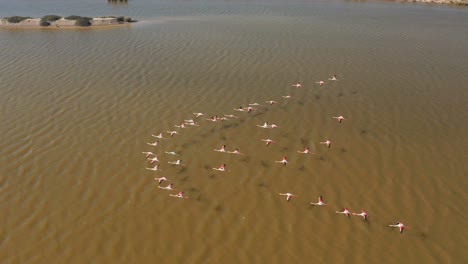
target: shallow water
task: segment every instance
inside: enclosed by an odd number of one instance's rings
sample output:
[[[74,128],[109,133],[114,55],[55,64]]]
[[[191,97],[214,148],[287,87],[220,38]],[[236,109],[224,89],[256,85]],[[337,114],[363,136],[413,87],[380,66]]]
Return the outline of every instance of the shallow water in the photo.
[[[0,189],[1,227],[0,258],[7,263],[259,263],[309,262],[320,263],[461,263],[466,257],[467,234],[465,210],[467,198],[466,141],[468,42],[468,17],[464,8],[380,2],[332,1],[131,1],[126,5],[109,5],[104,1],[0,1],[0,16],[27,15],[37,17],[52,13],[64,15],[128,15],[142,21],[128,27],[96,30],[0,30],[0,103],[2,118],[0,125]],[[235,114],[240,118],[216,123],[199,118],[199,126],[179,130],[173,126],[193,117],[192,112],[204,112],[208,118],[214,115]],[[159,188],[153,177],[169,177],[177,190],[184,190],[189,199],[175,199]],[[141,151],[152,151],[159,154],[161,172],[150,171]],[[370,217],[367,223],[356,217],[349,219],[334,212],[344,207],[356,213],[365,208]],[[145,144],[155,140],[150,135],[175,129],[181,133],[153,147]],[[249,114],[232,111],[237,107],[256,102],[264,104]],[[401,221],[412,228],[401,234],[386,225]],[[229,151],[238,148],[245,156],[213,152],[224,143]],[[339,81],[320,87],[314,82],[330,77],[337,73]],[[308,205],[322,194],[328,207],[315,207]],[[267,130],[257,127],[267,121],[281,125],[278,129]],[[182,168],[170,166],[167,162],[180,158],[187,166]],[[299,195],[288,203],[280,193],[289,192]],[[309,146],[316,154],[309,156],[296,152]],[[268,137],[278,142],[267,147],[259,140]],[[340,124],[330,117],[341,114],[348,118]],[[329,150],[318,142],[330,139],[334,144]],[[223,163],[227,164],[225,173],[211,170]],[[290,163],[285,167],[276,162],[286,155]],[[163,151],[177,151],[180,157],[167,156]],[[304,85],[300,90],[290,86],[298,80]],[[277,100],[278,104],[266,105],[265,100]]]

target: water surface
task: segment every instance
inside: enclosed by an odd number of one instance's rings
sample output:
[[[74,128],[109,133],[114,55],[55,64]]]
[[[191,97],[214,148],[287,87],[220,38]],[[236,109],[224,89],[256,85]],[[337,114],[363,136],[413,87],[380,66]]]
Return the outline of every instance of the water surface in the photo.
[[[131,1],[127,4],[111,5],[104,1],[1,1],[0,16],[23,15],[38,17],[48,14],[75,15],[127,15],[141,21],[128,27],[93,30],[0,30],[0,101],[2,121],[0,127],[0,188],[1,228],[0,257],[8,263],[260,263],[308,262],[321,263],[459,263],[466,258],[467,233],[465,212],[467,199],[466,142],[468,43],[468,17],[464,8],[380,2],[332,1]],[[217,123],[199,119],[200,127],[176,128],[183,120],[193,118],[192,112],[204,112],[206,116],[234,114],[240,118]],[[169,177],[177,190],[184,190],[189,199],[176,199],[157,187],[153,177]],[[162,171],[150,172],[142,151],[152,151],[159,154]],[[182,133],[153,147],[146,144],[155,140],[150,135],[175,129]],[[349,219],[334,212],[344,207],[356,213],[365,208],[370,217],[367,223],[356,217]],[[263,104],[250,114],[232,111],[237,107],[256,102]],[[402,235],[386,226],[401,221],[412,228]],[[229,151],[238,148],[246,157],[213,152],[225,143]],[[314,82],[330,77],[337,73],[339,81],[320,87]],[[317,208],[309,205],[322,194],[329,206]],[[279,129],[267,130],[257,127],[267,121],[281,125]],[[289,192],[300,195],[288,203],[280,193]],[[310,157],[296,152],[309,146],[316,154]],[[186,165],[183,169],[166,163],[181,158]],[[224,163],[229,171],[222,173],[210,169]],[[267,147],[259,140],[268,137],[278,142]],[[340,124],[330,117],[341,114],[348,118]],[[318,143],[327,139],[334,143],[329,150]],[[275,162],[283,156],[289,157],[287,167]],[[180,157],[167,156],[163,151],[177,151]],[[298,80],[304,85],[301,90],[290,86]],[[266,105],[265,100],[276,100],[280,104]],[[294,97],[287,100],[281,97],[288,94]]]

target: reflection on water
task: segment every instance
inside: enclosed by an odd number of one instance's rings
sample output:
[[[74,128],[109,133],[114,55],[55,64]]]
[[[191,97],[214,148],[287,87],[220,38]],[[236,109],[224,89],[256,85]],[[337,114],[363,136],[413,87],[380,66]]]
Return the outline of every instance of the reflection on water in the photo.
[[[466,60],[467,22],[463,9],[417,5],[396,5],[381,2],[353,3],[334,1],[132,1],[125,5],[117,6],[94,0],[85,4],[54,1],[13,2],[1,0],[1,15],[13,13],[38,17],[46,13],[132,16],[144,22],[112,30],[1,31],[0,97],[1,107],[0,204],[5,216],[0,221],[2,236],[0,254],[5,263],[49,263],[59,257],[69,263],[98,262],[144,263],[153,261],[198,263],[309,262],[354,263],[364,261],[447,263],[464,259],[463,206],[466,199],[464,137],[466,124],[459,119],[467,111],[464,96]],[[159,189],[154,177],[166,177],[190,199],[170,198],[171,192]],[[362,208],[370,215],[368,223],[357,217],[348,219],[334,213],[345,207],[358,214]],[[156,165],[145,159],[144,151],[157,152],[161,171],[150,171],[145,168]],[[387,226],[398,221],[412,227],[402,235]],[[234,111],[238,107],[259,103],[251,113]],[[336,73],[338,81],[319,86],[315,82],[329,78]],[[223,144],[229,152],[237,148],[243,155],[215,152]],[[213,116],[236,115],[221,122],[206,121]],[[289,202],[277,194],[287,192],[299,195]],[[178,127],[185,119],[193,119],[199,126]],[[158,146],[148,146],[161,131],[165,133]],[[329,206],[310,206],[321,195]],[[267,121],[281,126],[275,129],[259,128]],[[307,147],[314,151],[314,156],[298,153]],[[186,167],[173,166],[168,163],[179,159]],[[277,163],[284,155],[289,160],[286,166]],[[340,115],[346,118],[341,124],[331,117]],[[319,143],[328,139],[334,144],[329,148]],[[221,164],[226,164],[226,172],[215,171]],[[178,130],[180,135],[169,136],[167,131]],[[268,146],[261,139],[276,141]],[[195,112],[204,112],[204,116],[195,118]],[[299,81],[303,88],[291,87]],[[270,106],[269,99],[279,102]]]

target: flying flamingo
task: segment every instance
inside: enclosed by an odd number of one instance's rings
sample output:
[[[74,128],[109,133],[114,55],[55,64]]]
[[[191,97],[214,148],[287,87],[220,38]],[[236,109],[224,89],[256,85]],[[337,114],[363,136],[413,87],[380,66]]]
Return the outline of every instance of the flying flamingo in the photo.
[[[352,215],[358,216],[362,216],[365,221],[367,221],[367,217],[368,217],[366,212],[363,210],[361,210],[361,213],[352,213]]]
[[[279,195],[286,196],[287,196],[286,199],[289,203],[289,200],[293,197],[297,197],[299,196],[289,193],[279,193]]]
[[[315,154],[313,153],[312,153],[308,147],[307,147],[303,150],[305,151],[297,151],[298,153],[307,154]]]
[[[175,135],[181,135],[176,131],[167,131],[170,135],[172,137]]]
[[[158,186],[158,188],[164,189],[167,190],[176,190],[172,188],[173,184],[172,183],[167,186],[165,187]]]
[[[349,208],[344,208],[344,210],[340,212],[341,211],[336,211],[336,213],[344,214],[349,218],[350,217],[350,213],[348,209]]]
[[[226,146],[227,145],[223,145],[223,147],[222,145],[220,149],[214,149],[214,151],[221,152],[226,152],[225,148]]]
[[[239,152],[239,150],[237,148],[233,151],[229,151],[227,152],[231,154],[244,155],[243,153]]]
[[[284,156],[281,161],[276,161],[274,162],[281,163],[284,165],[286,165],[288,162],[285,156]]]
[[[146,159],[147,158],[151,155],[152,155],[156,156],[157,155],[151,152],[141,152],[146,155]]]
[[[169,164],[178,165],[185,166],[185,165],[181,163],[181,160],[178,160],[174,161],[170,162],[172,161],[168,161]]]
[[[153,164],[155,162],[159,162],[158,157],[156,154],[153,158],[148,158],[146,159],[151,161],[150,164]]]
[[[323,200],[322,196],[319,196],[318,201],[318,203],[315,203],[311,202],[310,204],[321,206],[327,205],[327,204],[323,202]]]
[[[296,82],[298,83],[291,85],[294,87],[298,88],[302,87],[301,83],[300,82]]]
[[[148,170],[157,171],[160,169],[158,169],[159,165],[155,165],[154,167],[145,168]]]
[[[340,116],[333,117],[331,118],[337,119],[340,124],[342,120],[346,120],[345,119],[344,117],[340,115]]]
[[[337,81],[336,75],[333,75],[332,78],[328,78],[328,80],[335,81]]]
[[[330,148],[332,143],[331,141],[327,140],[323,142],[320,142],[320,144],[324,144],[327,145],[328,148]]]
[[[260,140],[266,142],[266,146],[269,146],[271,142],[272,143],[276,143],[276,142],[270,139],[262,139]]]
[[[407,228],[409,229],[409,227],[406,227],[403,223],[399,222],[398,221],[396,225],[388,225],[391,227],[398,227],[401,234],[402,234],[404,229]]]
[[[317,81],[319,82],[314,82],[320,85],[321,86],[322,86],[326,83],[323,81]]]
[[[165,177],[161,177],[159,178],[154,178],[157,182],[158,180],[158,184],[160,184],[164,181],[170,181]]]
[[[178,198],[188,198],[190,197],[185,197],[183,194],[183,192],[180,192],[176,195],[170,194],[170,196]]]
[[[218,120],[218,116],[216,115],[214,116],[210,117],[212,118],[206,119],[208,121],[217,122]]]
[[[158,146],[159,142],[159,140],[158,140],[153,143],[147,143],[147,145],[154,146]]]
[[[192,113],[196,116],[194,117],[197,118],[204,115],[203,113]]]
[[[219,168],[212,168],[213,170],[224,171],[225,171],[225,168],[226,164],[222,164],[222,166],[221,164]]]
[[[164,133],[162,131],[160,134],[156,135],[152,135],[152,137],[158,138],[161,139],[165,139],[163,136]]]

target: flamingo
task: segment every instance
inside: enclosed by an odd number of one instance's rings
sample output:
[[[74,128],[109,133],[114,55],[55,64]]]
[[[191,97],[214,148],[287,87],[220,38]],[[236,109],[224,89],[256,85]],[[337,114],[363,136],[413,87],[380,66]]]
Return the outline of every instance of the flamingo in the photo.
[[[297,151],[298,153],[307,154],[313,154],[307,146],[304,150],[305,151]]]
[[[334,117],[331,118],[337,119],[340,124],[342,120],[346,120],[345,119],[342,115]]]
[[[279,195],[286,196],[287,196],[286,199],[289,203],[289,200],[293,197],[297,197],[299,196],[289,193],[279,193]]]
[[[148,158],[146,159],[151,161],[150,164],[153,164],[155,162],[159,162],[158,157],[156,154],[153,158]]]
[[[146,159],[147,158],[151,155],[157,156],[157,155],[151,152],[141,152],[146,155]]]
[[[172,188],[173,184],[172,183],[168,185],[169,186],[163,187],[159,186],[157,187],[165,190],[176,190]]]
[[[319,196],[318,201],[318,203],[315,203],[311,202],[310,204],[316,205],[318,206],[322,206],[327,205],[327,204],[323,202],[323,200],[322,196]]]
[[[146,168],[147,170],[158,171],[159,169],[158,170],[159,165],[158,164],[153,167]]]
[[[176,131],[167,131],[170,135],[172,137],[175,135],[181,135]]]
[[[222,145],[220,149],[213,149],[214,151],[221,152],[226,152],[225,148],[226,146],[227,145]]]
[[[284,156],[281,161],[276,161],[274,162],[281,163],[284,165],[286,165],[288,162],[285,156]]]
[[[332,143],[331,141],[327,140],[323,142],[320,142],[320,144],[324,144],[327,145],[328,148],[330,148]]]
[[[226,164],[222,164],[222,166],[221,164],[219,168],[212,168],[213,170],[224,171],[225,171],[225,168]]]
[[[179,192],[177,195],[169,194],[170,196],[178,198],[188,198],[190,197],[186,197],[182,194],[185,192]]]
[[[318,85],[322,86],[326,83],[323,81],[319,81],[315,83],[320,84]]]
[[[181,163],[181,160],[178,160],[174,161],[170,162],[172,161],[168,161],[169,164],[178,165],[185,166],[185,165]]]
[[[398,227],[400,232],[400,234],[402,234],[404,229],[407,228],[409,229],[409,227],[406,227],[403,223],[399,222],[398,221],[396,225],[388,225],[391,227]]]
[[[262,139],[260,140],[266,142],[266,146],[269,146],[271,142],[272,143],[276,143],[276,142],[270,139]]]
[[[159,140],[158,140],[153,143],[147,143],[147,145],[156,146],[158,146],[159,142]]]
[[[357,216],[361,216],[363,217],[365,221],[367,221],[367,217],[368,217],[366,212],[363,210],[361,210],[361,213],[353,213],[351,214]]]
[[[291,85],[294,87],[298,88],[302,87],[301,83],[300,82],[296,82],[298,83]]]
[[[162,131],[160,134],[156,135],[152,135],[152,137],[158,138],[161,139],[165,139],[163,136],[164,133]]]
[[[341,211],[336,211],[336,213],[344,214],[349,218],[350,217],[350,213],[348,209],[349,208],[344,208],[344,210],[340,212]]]
[[[160,184],[164,181],[170,181],[165,177],[161,177],[159,178],[154,178],[157,182],[158,180],[158,184]]]

